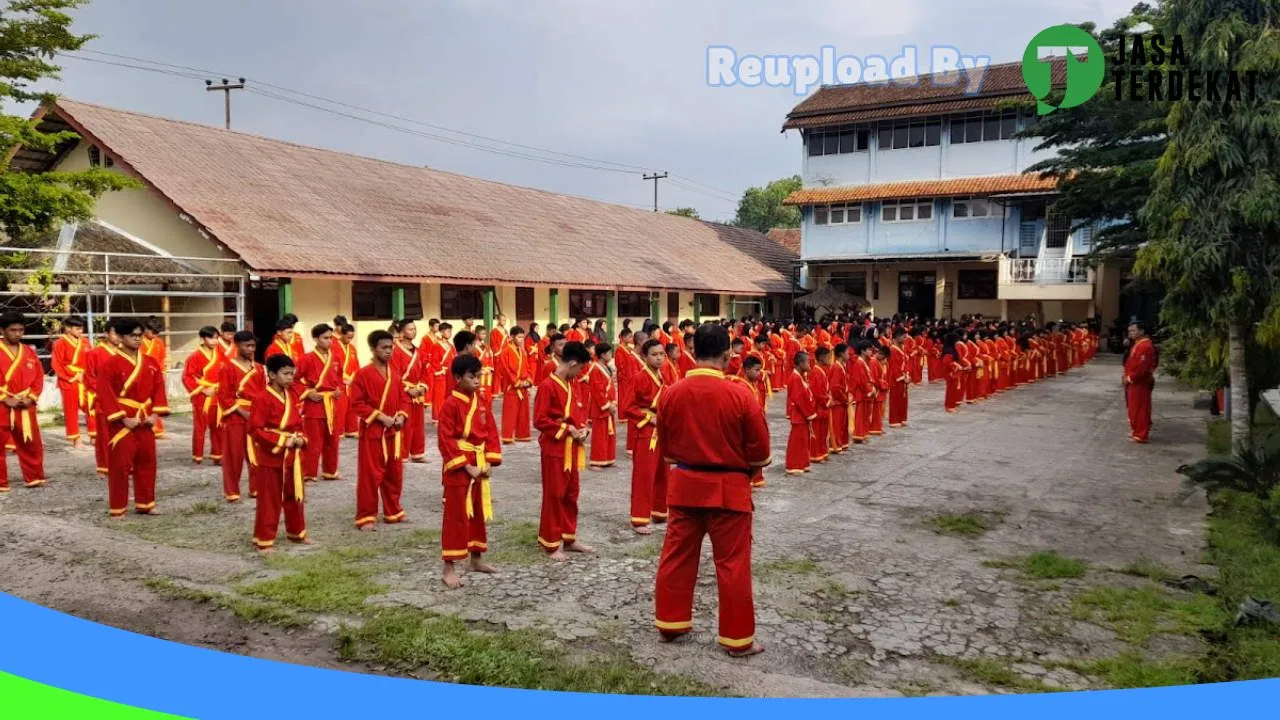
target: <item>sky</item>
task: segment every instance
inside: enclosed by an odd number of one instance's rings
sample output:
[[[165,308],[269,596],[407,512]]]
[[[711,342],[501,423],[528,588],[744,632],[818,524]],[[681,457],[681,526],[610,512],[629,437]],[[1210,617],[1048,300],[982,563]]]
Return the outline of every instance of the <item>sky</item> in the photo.
[[[71,99],[218,126],[223,123],[223,94],[206,92],[203,79],[247,78],[247,88],[232,95],[232,125],[238,131],[642,208],[652,208],[654,184],[641,178],[644,172],[670,173],[658,186],[660,210],[693,206],[705,220],[730,220],[744,189],[799,172],[802,156],[799,134],[780,130],[787,113],[804,98],[791,87],[708,85],[708,46],[730,46],[736,55],[818,55],[824,45],[834,46],[838,56],[899,58],[905,46],[916,46],[922,72],[927,70],[932,46],[945,46],[998,63],[1020,60],[1028,40],[1047,25],[1090,20],[1106,26],[1126,12],[1135,0],[789,0],[766,2],[752,0],[368,0],[95,0],[75,13],[75,31],[98,35],[78,55],[61,59],[62,79],[49,88]],[[151,72],[102,62],[145,65],[118,55],[198,69]],[[554,163],[534,161],[520,155],[553,159]]]

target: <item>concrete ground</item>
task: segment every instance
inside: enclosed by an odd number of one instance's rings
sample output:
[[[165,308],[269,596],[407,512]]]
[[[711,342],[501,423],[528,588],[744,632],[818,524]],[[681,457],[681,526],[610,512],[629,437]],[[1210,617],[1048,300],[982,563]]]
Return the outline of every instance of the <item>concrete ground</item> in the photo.
[[[996,692],[1024,688],[1098,687],[1102,681],[1066,669],[1070,663],[1112,657],[1127,648],[1110,628],[1072,616],[1072,598],[1089,588],[1130,583],[1120,569],[1145,561],[1175,574],[1211,574],[1200,563],[1207,509],[1202,495],[1180,496],[1176,466],[1202,457],[1205,412],[1192,409],[1192,396],[1163,379],[1156,389],[1153,441],[1144,447],[1128,442],[1118,360],[1103,356],[1083,369],[944,414],[940,384],[912,391],[910,426],[858,447],[801,477],[786,477],[781,466],[787,428],[780,394],[769,407],[777,463],[766,471],[768,486],[757,492],[754,558],[759,639],[768,652],[745,661],[729,659],[714,649],[716,596],[707,543],[692,642],[659,645],[652,626],[652,586],[662,531],[640,538],[628,526],[629,463],[583,476],[580,537],[600,551],[559,566],[543,559],[534,545],[540,492],[535,443],[509,447],[494,480],[495,520],[490,539],[498,576],[468,575],[466,588],[450,591],[439,582],[440,463],[429,431],[430,464],[406,466],[405,504],[411,523],[364,536],[353,531],[355,444],[344,445],[341,480],[309,487],[309,533],[322,548],[397,546],[396,561],[377,578],[388,590],[370,603],[408,605],[515,628],[541,628],[572,647],[621,646],[639,663],[703,680],[727,693],[755,696],[835,696]],[[250,546],[253,505],[222,503],[218,468],[190,465],[186,419],[170,420],[170,438],[161,442],[160,517],[108,521],[104,481],[93,473],[92,453],[72,450],[47,427],[49,485],[0,495],[0,590],[83,617],[174,640],[276,659],[335,668],[334,618],[321,618],[306,631],[285,631],[240,621],[231,614],[154,591],[158,578],[215,592],[268,573]],[[1029,579],[1019,566],[1034,551],[1051,551],[1085,562],[1081,577]],[[1141,649],[1150,656],[1203,651],[1194,637],[1159,635]],[[956,516],[968,516],[967,535],[938,531]],[[992,678],[992,663],[1015,672],[1015,683]]]

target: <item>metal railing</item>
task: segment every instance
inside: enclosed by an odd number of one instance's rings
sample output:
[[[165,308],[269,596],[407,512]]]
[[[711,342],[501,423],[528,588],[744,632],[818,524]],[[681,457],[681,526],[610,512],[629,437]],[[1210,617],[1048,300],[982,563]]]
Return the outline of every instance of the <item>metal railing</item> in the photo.
[[[1092,272],[1081,258],[1002,258],[1000,264],[1000,276],[1002,284],[1086,284],[1094,281]]]

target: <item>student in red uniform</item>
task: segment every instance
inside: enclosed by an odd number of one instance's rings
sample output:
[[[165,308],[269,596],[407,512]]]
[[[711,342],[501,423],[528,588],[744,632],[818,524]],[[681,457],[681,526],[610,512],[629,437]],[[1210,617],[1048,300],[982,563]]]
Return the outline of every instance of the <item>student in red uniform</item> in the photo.
[[[539,386],[535,397],[534,426],[540,431],[542,502],[538,541],[552,560],[566,561],[565,551],[589,553],[595,550],[577,539],[578,505],[580,471],[586,467],[586,443],[591,431],[588,424],[589,410],[578,377],[590,363],[590,354],[581,342],[566,342],[561,350],[556,371]]]
[[[725,373],[730,376],[741,376],[743,363],[745,342],[739,337],[732,340],[730,354],[728,363]]]
[[[810,462],[819,464],[827,462],[829,458],[829,431],[831,419],[831,396],[828,372],[831,353],[827,347],[816,347],[814,354],[816,362],[812,364],[808,379],[809,385],[813,395],[816,418],[812,421],[810,441]]]
[[[109,446],[108,504],[110,516],[117,519],[123,517],[128,507],[130,477],[133,481],[134,510],[140,514],[155,514],[156,449],[155,428],[159,417],[169,413],[165,391],[164,374],[157,360],[142,353],[143,327],[137,320],[123,319],[116,324],[123,341],[120,352],[112,357],[101,370],[98,379],[98,401],[108,422]]]
[[[376,330],[369,335],[368,342],[373,360],[358,372],[353,382],[351,400],[361,421],[358,457],[358,470],[355,525],[361,531],[374,531],[380,503],[384,522],[390,524],[402,522],[406,516],[400,502],[403,483],[403,464],[405,457],[403,433],[407,420],[410,399],[401,380],[390,365],[395,340],[390,332]]]
[[[277,353],[266,360],[267,383],[253,399],[248,428],[249,439],[254,449],[255,464],[250,471],[256,475],[257,495],[253,543],[260,553],[274,552],[281,513],[285,521],[286,538],[295,543],[312,545],[307,536],[304,508],[304,479],[303,458],[308,442],[301,410],[304,401],[295,382],[296,368],[293,360],[283,353]]]
[[[495,363],[500,386],[504,388],[502,411],[501,437],[503,444],[531,441],[531,407],[529,395],[532,386],[531,369],[525,343],[525,330],[517,325],[511,329],[506,344],[501,347]]]
[[[237,357],[237,352],[234,337],[237,331],[235,324],[231,322],[223,322],[219,329],[218,347],[222,360],[230,360]]]
[[[661,377],[661,369],[667,361],[662,342],[648,339],[641,347],[642,366],[632,378],[628,405],[625,412],[630,421],[635,444],[631,474],[630,523],[637,534],[646,535],[651,533],[650,522],[665,522],[667,515],[666,496],[667,484],[666,480],[667,468],[658,448],[659,419],[657,415],[658,402],[666,385]]]
[[[730,341],[724,327],[706,324],[695,332],[694,353],[698,364],[682,382],[665,391],[657,410],[663,424],[662,454],[673,462],[668,493],[670,516],[655,585],[656,626],[664,640],[671,641],[690,632],[699,561],[704,538],[710,535],[719,592],[719,645],[732,656],[742,657],[759,653],[765,648],[754,640],[755,625],[751,570],[751,552],[753,509],[751,478],[754,471],[771,463],[769,429],[757,400],[747,388],[723,381]]]
[[[254,361],[257,340],[251,332],[241,331],[235,334],[233,341],[237,349],[237,357],[222,363],[219,373],[218,400],[224,452],[222,467],[224,497],[229,502],[240,501],[240,480],[247,460],[253,465],[248,450],[248,423],[253,399],[266,384],[265,368]],[[257,491],[255,476],[249,472],[249,497],[256,497]]]
[[[869,428],[869,434],[875,436],[882,435],[885,412],[886,399],[889,391],[889,383],[885,368],[889,354],[889,349],[883,345],[878,343],[873,345],[874,351],[869,363],[872,380],[876,387],[876,395],[874,399]]]
[[[491,468],[502,464],[501,441],[492,412],[490,399],[481,392],[481,361],[473,354],[461,354],[453,361],[450,370],[455,386],[441,410],[437,433],[442,462],[442,481],[444,492],[441,538],[443,567],[442,580],[448,587],[455,588],[464,584],[455,569],[455,563],[470,558],[470,570],[483,573],[496,573],[497,569],[482,560],[488,548],[485,522],[492,520],[490,477]]]
[[[66,435],[73,447],[78,447],[81,439],[79,420],[81,411],[85,413],[87,431],[91,440],[96,436],[94,419],[88,408],[84,378],[87,357],[91,349],[89,341],[84,335],[85,321],[81,318],[72,316],[63,321],[63,334],[53,341],[51,366],[57,378],[57,385],[61,395]]]
[[[874,344],[866,340],[858,340],[855,348],[856,356],[852,358],[848,364],[848,381],[852,403],[851,410],[853,416],[852,439],[854,443],[862,444],[868,440],[875,400],[878,392],[872,378],[869,362],[874,350]]]
[[[142,326],[144,333],[144,339],[140,348],[142,353],[155,359],[160,368],[162,373],[167,373],[170,367],[167,344],[161,334],[163,327],[161,320],[153,316],[142,322]],[[156,438],[160,439],[166,436],[165,424],[162,416],[157,416],[154,432]]]
[[[946,412],[955,413],[963,399],[962,379],[963,375],[962,365],[957,347],[956,337],[950,334],[945,341],[941,366],[941,373],[946,383],[944,395],[944,407]]]
[[[283,355],[295,361],[300,358],[295,341],[296,334],[293,327],[297,324],[296,318],[290,314],[286,314],[276,324],[276,334],[264,353],[264,361],[276,355]]]
[[[615,465],[617,453],[617,442],[616,417],[618,405],[618,394],[617,383],[609,364],[615,352],[611,344],[602,341],[595,346],[595,359],[588,368],[586,379],[590,388],[592,407],[592,428],[589,459],[589,468],[597,470]]]
[[[627,455],[632,457],[634,450],[634,433],[627,411],[630,405],[631,387],[635,374],[641,371],[638,365],[642,364],[637,355],[639,348],[633,344],[637,337],[641,338],[641,346],[648,340],[643,332],[635,333],[625,326],[619,334],[619,346],[615,349],[614,358],[618,396],[618,421],[625,429],[625,438],[624,447]]]
[[[431,389],[430,400],[433,422],[438,421],[439,413],[438,409],[447,395],[446,388],[449,383],[449,369],[456,354],[452,341],[452,327],[450,323],[442,322],[437,327],[439,336],[428,355],[428,366],[431,370]]]
[[[764,413],[766,381],[763,376],[763,363],[760,358],[748,355],[743,361],[743,376],[725,375],[729,380],[742,385],[751,391],[752,395],[760,404],[761,412]],[[753,488],[760,488],[766,485],[763,473],[763,467],[753,468],[751,476],[751,484]]]
[[[687,373],[695,368],[696,364],[693,354],[693,337],[692,333],[687,333],[681,337],[682,347],[682,351],[678,354],[677,361],[677,369],[679,378],[683,379]]]
[[[1130,440],[1142,444],[1148,443],[1151,424],[1153,386],[1158,360],[1155,348],[1142,323],[1134,322],[1129,325],[1128,334],[1131,343],[1124,367],[1124,383],[1129,421],[1131,427]]]
[[[664,383],[668,385],[672,385],[680,379],[679,362],[680,352],[679,345],[673,342],[665,344],[665,349],[667,357],[667,361],[664,365],[661,372]]]
[[[199,345],[184,363],[182,382],[192,405],[193,428],[192,435],[192,461],[198,465],[203,463],[206,435],[211,441],[210,461],[217,466],[222,461],[222,441],[217,398],[218,376],[223,359],[217,344],[218,331],[212,325],[199,329]]]
[[[789,474],[801,474],[810,471],[811,453],[811,444],[814,433],[814,423],[818,416],[815,397],[807,378],[810,371],[810,360],[808,354],[802,351],[796,354],[789,363],[793,368],[787,387],[786,409],[791,426],[786,452],[785,471]]]
[[[91,412],[95,419],[95,428],[106,428],[107,423],[96,402],[97,392],[97,378],[101,368],[105,367],[106,362],[115,354],[121,342],[113,322],[108,322],[104,336],[100,336],[98,344],[90,353],[86,361],[85,380],[87,401]],[[97,473],[105,477],[109,474],[108,451],[108,438],[105,431],[95,433],[94,444]],[[220,447],[222,434],[219,426],[214,432],[214,436]],[[216,400],[214,406],[214,414],[217,415]],[[219,351],[219,360],[222,357]]]
[[[403,384],[403,388],[411,401],[406,410],[408,418],[404,430],[404,440],[409,461],[416,463],[426,463],[425,421],[426,413],[425,403],[428,396],[427,376],[427,351],[413,343],[416,338],[416,323],[412,320],[401,320],[392,323],[391,331],[396,340],[389,366]]]
[[[494,326],[489,332],[486,341],[486,347],[493,355],[496,371],[496,358],[504,349],[508,343],[507,317],[502,313],[498,313],[494,321]],[[502,376],[495,372],[491,379],[491,397],[496,399],[504,397],[507,387]]]
[[[900,329],[894,333],[889,353],[887,375],[889,386],[889,428],[897,428],[906,427],[908,422],[908,391],[912,381],[910,353],[903,347],[908,337],[904,331]]]
[[[358,437],[359,419],[352,408],[350,401],[350,385],[360,367],[357,348],[354,342],[355,328],[347,322],[345,317],[337,316],[334,327],[335,339],[334,347],[341,358],[343,385],[343,393],[337,404],[343,435],[349,438]]]
[[[826,369],[828,374],[831,398],[829,432],[829,446],[832,453],[841,454],[850,447],[850,414],[851,399],[847,378],[846,368],[848,361],[848,346],[842,342],[836,345]]]
[[[37,407],[44,380],[43,368],[34,349],[22,342],[26,324],[21,314],[10,312],[0,316],[0,329],[3,333],[3,340],[0,344],[0,398],[6,407],[0,409],[0,441],[5,451],[14,450],[18,458],[25,486],[31,488],[43,485],[47,482],[44,470],[44,450],[37,417]],[[5,466],[0,474],[0,492],[8,492],[7,463],[0,463]]]
[[[344,386],[339,351],[335,351],[333,328],[323,323],[311,329],[314,345],[313,351],[302,356],[291,375],[295,375],[304,430],[307,441],[301,456],[304,481],[313,482],[322,476],[325,480],[339,480],[339,450],[343,428],[338,409]]]

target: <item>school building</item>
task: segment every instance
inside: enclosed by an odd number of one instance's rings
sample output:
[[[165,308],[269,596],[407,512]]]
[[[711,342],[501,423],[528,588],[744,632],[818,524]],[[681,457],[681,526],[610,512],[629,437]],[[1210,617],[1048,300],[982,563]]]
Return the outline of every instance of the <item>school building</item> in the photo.
[[[988,66],[977,93],[966,93],[970,78],[916,77],[913,82],[824,86],[795,107],[786,118],[782,129],[800,131],[803,186],[785,201],[802,209],[800,260],[802,283],[812,291],[831,285],[868,301],[878,317],[910,312],[926,317],[956,318],[977,313],[989,318],[1019,319],[1033,314],[1041,321],[1099,319],[1105,328],[1117,318],[1142,312],[1121,290],[1128,278],[1128,268],[1116,265],[1089,266],[1086,262],[1095,230],[1061,214],[1056,207],[1056,182],[1024,171],[1054,151],[1035,150],[1041,140],[1015,138],[1015,133],[1034,125],[1034,114],[1001,108],[1011,100],[1030,99],[1018,63]],[[1066,68],[1059,61],[1054,68],[1055,82],[1063,82]]]
[[[197,328],[232,320],[268,341],[281,314],[294,312],[309,348],[308,328],[344,314],[361,337],[399,317],[448,320],[456,326],[467,316],[488,327],[500,311],[514,324],[560,324],[574,318],[605,319],[613,334],[628,317],[637,330],[643,320],[707,319],[746,314],[789,314],[795,254],[754,231],[300,145],[212,127],[61,99],[36,113],[42,131],[73,130],[80,138],[50,153],[22,147],[9,160],[14,168],[32,170],[110,168],[137,178],[143,187],[107,194],[97,202],[94,221],[67,229],[40,251],[65,268],[70,257],[93,272],[54,274],[55,294],[80,314],[157,316],[164,320],[173,365],[180,363],[195,345]],[[139,284],[137,263],[169,263]],[[4,291],[18,293],[31,290],[11,281]],[[98,245],[84,241],[85,229],[94,229]]]

